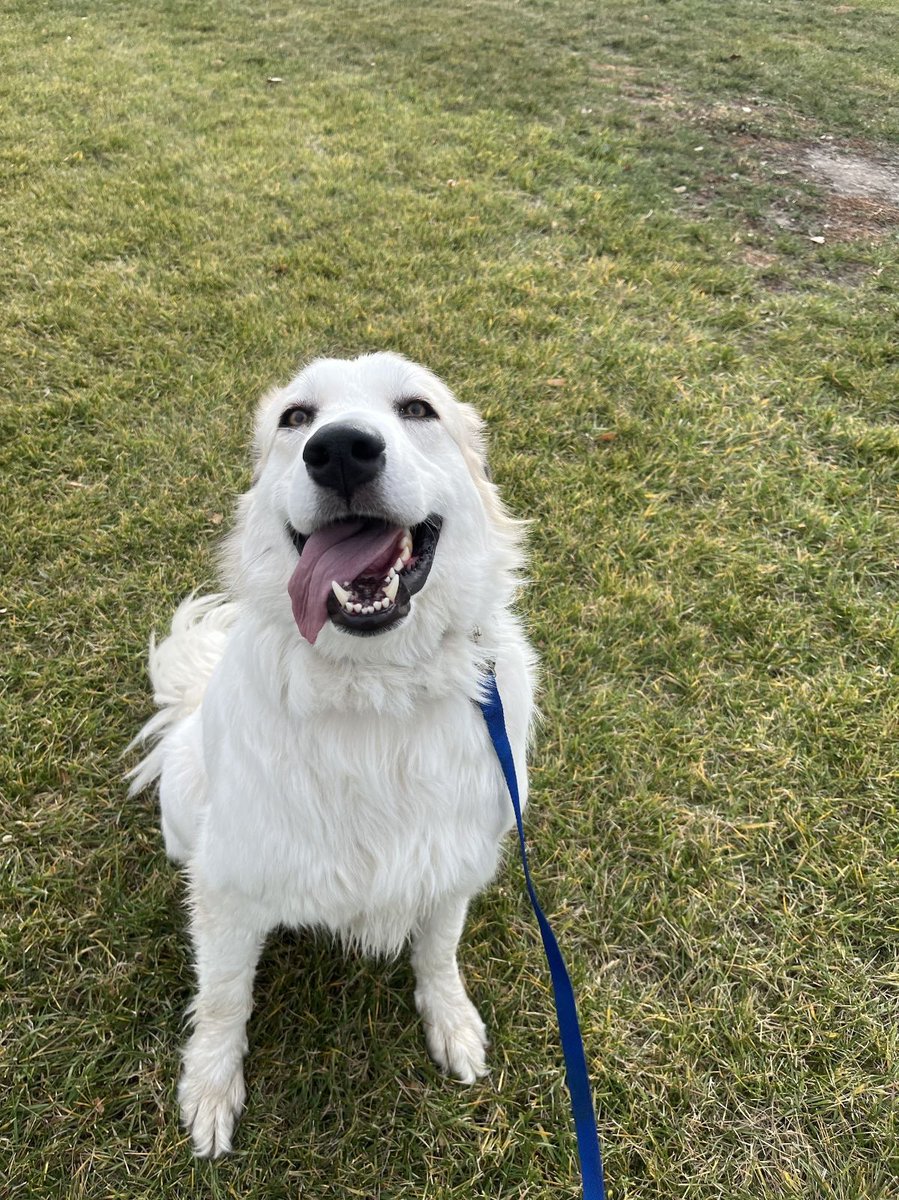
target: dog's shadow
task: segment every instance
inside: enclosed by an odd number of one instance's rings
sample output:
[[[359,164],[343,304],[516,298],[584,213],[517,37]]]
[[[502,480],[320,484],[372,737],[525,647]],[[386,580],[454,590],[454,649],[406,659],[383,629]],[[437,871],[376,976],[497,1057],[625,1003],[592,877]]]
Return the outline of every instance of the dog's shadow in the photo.
[[[390,960],[367,957],[345,947],[325,933],[280,930],[269,937],[256,977],[254,1014],[249,1025],[249,1051],[246,1061],[248,1089],[264,1097],[265,1107],[284,1116],[288,1109],[311,1131],[319,1132],[330,1122],[344,1123],[362,1100],[400,1082],[416,1090],[436,1072],[426,1054],[413,999],[414,980],[407,955]]]

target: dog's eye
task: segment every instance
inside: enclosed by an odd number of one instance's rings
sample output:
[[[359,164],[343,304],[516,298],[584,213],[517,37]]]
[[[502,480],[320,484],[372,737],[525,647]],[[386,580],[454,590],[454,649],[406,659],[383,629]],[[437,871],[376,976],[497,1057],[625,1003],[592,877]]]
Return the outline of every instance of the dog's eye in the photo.
[[[302,405],[298,405],[287,409],[282,414],[279,421],[279,427],[288,428],[300,428],[311,424],[315,416],[315,412],[310,408]]]
[[[419,398],[413,398],[399,403],[397,407],[400,416],[409,419],[419,419],[436,418],[437,414],[430,404]]]

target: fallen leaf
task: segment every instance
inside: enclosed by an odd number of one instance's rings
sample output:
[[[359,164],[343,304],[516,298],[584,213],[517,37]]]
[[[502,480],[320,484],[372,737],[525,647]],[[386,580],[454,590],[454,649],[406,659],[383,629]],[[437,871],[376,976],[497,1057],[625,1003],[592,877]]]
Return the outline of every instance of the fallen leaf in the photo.
[[[270,84],[278,84],[283,82],[283,77],[272,77],[267,77],[267,82]]]
[[[566,380],[561,377],[556,377],[545,380],[546,386],[558,388],[565,386]]]
[[[826,239],[822,236],[809,235],[809,240],[817,244],[824,244]]]
[[[617,433],[614,431],[606,431],[597,435],[597,440],[603,442],[611,442],[617,439]]]
[[[685,193],[687,190],[686,186],[678,186],[673,188],[673,191],[678,194]]]
[[[744,254],[744,261],[750,266],[760,268],[767,268],[774,264],[777,260],[775,255],[753,248],[748,248]]]

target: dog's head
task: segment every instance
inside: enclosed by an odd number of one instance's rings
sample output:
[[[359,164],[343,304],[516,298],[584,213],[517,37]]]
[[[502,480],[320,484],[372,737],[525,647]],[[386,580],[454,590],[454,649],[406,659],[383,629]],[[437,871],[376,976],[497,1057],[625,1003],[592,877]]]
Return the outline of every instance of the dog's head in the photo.
[[[231,553],[238,588],[246,597],[292,615],[301,637],[326,653],[355,656],[372,653],[361,642],[431,643],[448,628],[468,630],[488,619],[491,611],[510,602],[518,559],[518,525],[508,517],[487,472],[480,418],[470,406],[460,403],[433,373],[392,353],[376,353],[351,360],[323,359],[312,362],[287,386],[263,398],[256,423],[256,469],[253,486],[244,498]]]

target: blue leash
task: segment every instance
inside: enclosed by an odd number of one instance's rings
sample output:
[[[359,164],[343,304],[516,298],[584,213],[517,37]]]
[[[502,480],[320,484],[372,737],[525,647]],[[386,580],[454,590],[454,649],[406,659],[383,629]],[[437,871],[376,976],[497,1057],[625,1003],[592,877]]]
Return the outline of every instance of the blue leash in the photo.
[[[492,666],[485,680],[484,697],[479,703],[512,800],[516,820],[521,857],[527,889],[539,926],[550,971],[575,1128],[582,1179],[584,1200],[606,1200],[601,1154],[583,1044],[572,985],[554,933],[540,905],[530,876],[515,767],[506,729],[503,708]]]

